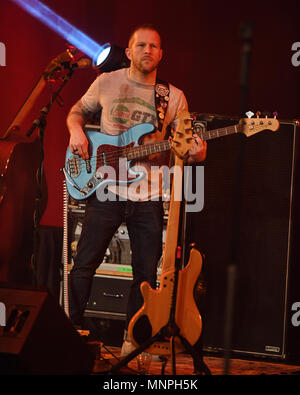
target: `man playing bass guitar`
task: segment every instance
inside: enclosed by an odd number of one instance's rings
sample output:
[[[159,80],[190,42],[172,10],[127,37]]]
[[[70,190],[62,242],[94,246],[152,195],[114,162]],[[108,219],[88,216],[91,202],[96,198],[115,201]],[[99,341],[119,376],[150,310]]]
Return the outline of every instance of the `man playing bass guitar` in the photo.
[[[128,231],[132,254],[132,267],[133,279],[128,299],[126,329],[132,316],[139,310],[143,303],[139,285],[146,280],[152,287],[156,288],[157,265],[162,253],[163,207],[161,183],[151,182],[150,172],[152,164],[159,165],[169,164],[165,154],[159,154],[134,163],[138,167],[140,165],[148,170],[142,179],[130,185],[107,185],[110,198],[104,201],[97,198],[97,191],[88,198],[85,217],[73,267],[70,273],[70,318],[74,325],[80,325],[90,293],[93,277],[97,268],[102,261],[110,241],[120,225],[125,221]],[[157,79],[157,68],[163,54],[160,35],[152,25],[145,24],[136,27],[130,37],[126,54],[130,61],[130,67],[102,74],[95,80],[84,95],[71,109],[67,118],[67,124],[70,134],[69,148],[71,152],[84,160],[89,160],[89,142],[84,131],[84,127],[90,114],[101,110],[101,132],[113,136],[121,136],[128,129],[142,123],[152,123],[156,128],[156,132],[144,138],[143,144],[169,139],[167,126],[176,124],[177,113],[187,108],[187,101],[182,91],[170,84],[161,83]],[[188,163],[204,161],[206,155],[206,144],[195,134],[193,146],[189,151]],[[126,355],[134,349],[125,333],[121,355]]]

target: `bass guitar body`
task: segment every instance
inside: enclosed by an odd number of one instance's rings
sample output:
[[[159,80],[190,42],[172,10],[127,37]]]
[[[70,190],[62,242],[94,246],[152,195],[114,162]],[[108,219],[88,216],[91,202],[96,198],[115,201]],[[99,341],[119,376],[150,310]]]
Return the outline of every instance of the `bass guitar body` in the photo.
[[[169,340],[171,336],[169,325],[171,302],[173,297],[175,280],[175,271],[172,270],[161,275],[159,288],[155,291],[147,282],[141,283],[141,292],[144,299],[144,303],[142,307],[132,318],[128,329],[130,338],[136,347],[140,346],[147,340],[160,332],[166,340],[164,341],[154,342],[147,350],[149,353],[162,355],[166,355],[171,353]],[[196,343],[200,336],[202,331],[202,319],[194,298],[194,290],[202,269],[202,258],[200,253],[197,249],[193,248],[190,253],[190,258],[186,267],[178,272],[178,277],[175,321],[179,331],[178,335],[184,337],[192,346]],[[180,352],[184,350],[180,340],[176,336],[175,343],[176,352]]]
[[[68,192],[76,200],[81,200],[89,197],[100,187],[104,188],[109,184],[127,185],[144,177],[144,172],[135,172],[131,167],[131,161],[126,156],[127,151],[139,148],[139,143],[141,138],[153,131],[153,125],[144,123],[134,126],[123,133],[119,135],[109,135],[96,131],[87,131],[86,134],[89,142],[90,158],[87,160],[82,160],[80,156],[72,154],[69,148],[67,150],[64,170]]]

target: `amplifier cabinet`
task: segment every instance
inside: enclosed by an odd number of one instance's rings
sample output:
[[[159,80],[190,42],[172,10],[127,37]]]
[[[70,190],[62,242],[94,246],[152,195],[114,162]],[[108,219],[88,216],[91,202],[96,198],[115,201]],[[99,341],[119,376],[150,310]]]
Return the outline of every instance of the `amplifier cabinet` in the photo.
[[[107,275],[97,274],[94,276],[92,288],[85,312],[85,316],[101,318],[109,318],[125,320],[129,292],[132,281],[132,277],[123,276]]]
[[[231,322],[232,327],[231,348],[235,352],[288,359],[297,352],[300,361],[299,327],[293,327],[291,321],[293,303],[300,301],[299,277],[300,273],[299,256],[299,181],[299,129],[296,122],[281,121],[279,130],[275,132],[267,130],[248,138],[241,134],[232,135],[209,141],[207,158],[204,163],[204,210],[189,215],[187,240],[198,244],[201,252],[205,257],[203,273],[205,278],[207,290],[203,313],[203,344],[208,349],[224,350],[225,328],[228,322],[226,314],[226,302],[229,291],[227,277],[229,267],[236,266],[236,277],[232,307],[233,314]],[[237,120],[216,117],[208,125],[208,130],[236,124]],[[296,335],[291,335],[298,330],[298,340]]]

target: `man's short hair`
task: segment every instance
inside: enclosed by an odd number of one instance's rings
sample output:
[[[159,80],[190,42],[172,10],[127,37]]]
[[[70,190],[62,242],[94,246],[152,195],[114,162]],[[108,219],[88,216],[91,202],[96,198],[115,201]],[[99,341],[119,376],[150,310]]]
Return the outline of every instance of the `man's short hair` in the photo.
[[[144,23],[139,25],[138,25],[132,30],[130,35],[129,38],[128,43],[128,47],[130,48],[133,38],[134,34],[139,30],[150,30],[154,31],[159,35],[160,39],[160,46],[162,49],[162,41],[160,33],[156,27],[151,23]]]

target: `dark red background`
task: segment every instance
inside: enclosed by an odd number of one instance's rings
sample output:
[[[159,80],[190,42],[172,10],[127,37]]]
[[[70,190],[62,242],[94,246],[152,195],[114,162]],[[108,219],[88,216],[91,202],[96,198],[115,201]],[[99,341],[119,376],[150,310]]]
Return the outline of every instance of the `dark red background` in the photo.
[[[226,115],[238,115],[240,111],[240,62],[242,41],[240,35],[240,23],[250,20],[256,24],[253,35],[249,88],[249,110],[277,111],[281,119],[292,119],[300,117],[298,96],[300,75],[300,67],[294,67],[291,62],[293,42],[300,41],[299,17],[296,1],[255,1],[239,3],[235,1],[219,2],[209,2],[189,0],[182,2],[147,0],[147,2],[135,0],[121,1],[74,0],[70,1],[44,0],[47,5],[100,44],[111,42],[125,47],[129,33],[136,24],[150,22],[156,24],[161,31],[164,44],[164,57],[160,69],[160,77],[173,83],[186,93],[191,111],[215,113]],[[6,67],[0,67],[1,103],[0,134],[4,133],[9,124],[50,61],[66,49],[65,40],[12,2],[7,0],[0,3],[0,41],[6,45]],[[78,99],[95,77],[95,73],[91,68],[77,71],[62,93],[64,107],[54,104],[48,117],[45,139],[45,171],[48,187],[48,204],[40,224],[62,226],[62,188],[63,178],[59,170],[63,166],[65,153],[68,142],[68,132],[65,125],[65,118],[72,104]],[[24,131],[39,114],[39,110],[49,101],[49,93],[46,89],[23,126]]]

